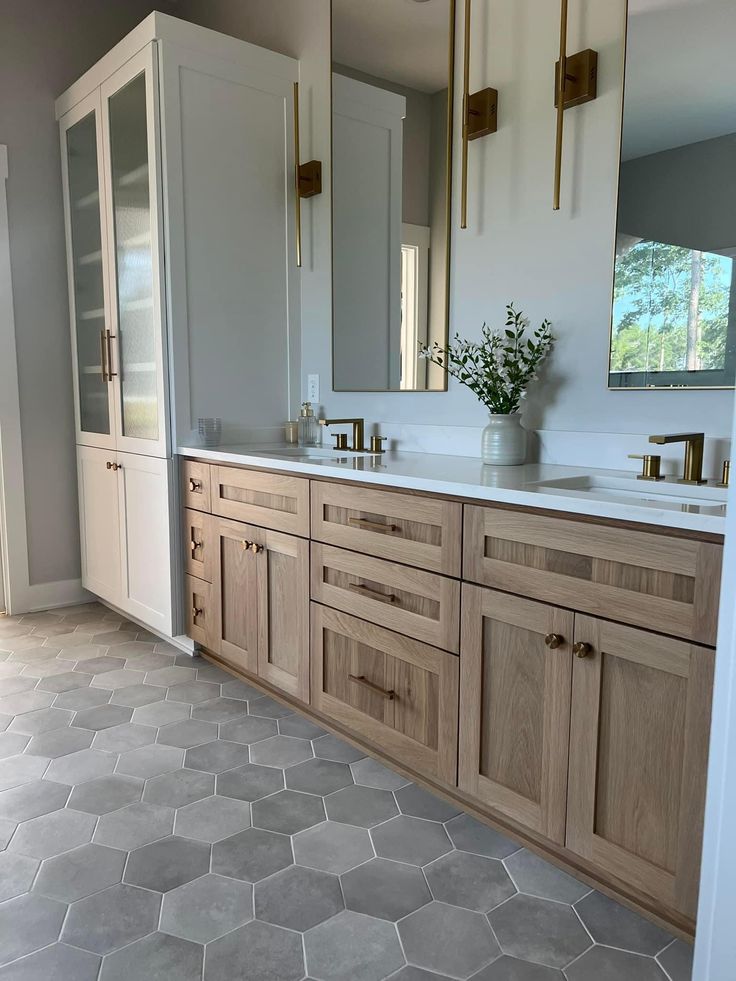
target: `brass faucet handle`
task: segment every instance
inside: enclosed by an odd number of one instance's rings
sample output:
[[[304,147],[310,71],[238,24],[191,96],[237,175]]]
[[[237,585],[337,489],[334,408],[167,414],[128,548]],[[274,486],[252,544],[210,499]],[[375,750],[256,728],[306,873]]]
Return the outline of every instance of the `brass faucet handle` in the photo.
[[[386,452],[382,445],[387,439],[387,437],[379,435],[371,435],[370,448],[372,453],[384,453]]]
[[[335,442],[334,449],[339,450],[348,450],[347,433],[338,433],[333,436]]]
[[[724,460],[722,470],[721,481],[716,484],[717,487],[724,488],[729,488],[730,477],[731,461],[729,460]]]
[[[629,454],[627,458],[642,460],[642,473],[637,476],[637,479],[642,480],[657,481],[664,480],[664,476],[661,473],[661,455],[635,454]]]

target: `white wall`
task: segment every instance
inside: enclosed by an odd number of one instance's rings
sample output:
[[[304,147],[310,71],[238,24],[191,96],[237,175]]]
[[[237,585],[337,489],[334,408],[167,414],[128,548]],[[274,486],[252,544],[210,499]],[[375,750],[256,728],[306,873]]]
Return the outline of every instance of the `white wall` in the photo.
[[[171,11],[169,1],[131,0],[119,4],[102,0],[3,0],[0,29],[0,142],[8,145],[9,176],[7,186],[22,431],[30,578],[32,584],[77,580],[80,570],[67,282],[66,275],[58,128],[54,115],[54,99],[156,6]],[[45,592],[50,603],[54,592]]]

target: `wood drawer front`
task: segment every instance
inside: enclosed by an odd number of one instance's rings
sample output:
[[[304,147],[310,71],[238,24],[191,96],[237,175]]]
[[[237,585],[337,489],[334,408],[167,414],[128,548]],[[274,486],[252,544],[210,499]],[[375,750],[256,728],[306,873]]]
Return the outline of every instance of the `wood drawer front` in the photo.
[[[468,580],[626,623],[712,645],[716,636],[722,550],[720,545],[621,528],[484,507],[465,506],[463,574]]]
[[[194,577],[207,582],[213,582],[216,563],[216,543],[213,531],[213,520],[212,516],[203,512],[191,509],[184,509],[184,546],[185,568],[187,574]]]
[[[573,658],[572,707],[570,734],[569,790],[566,846],[603,870],[694,920],[697,903],[715,652],[703,647],[582,615],[575,615],[575,639],[591,645],[587,658]]]
[[[218,466],[212,466],[212,488],[213,512],[221,516],[247,522],[269,529],[309,537],[309,480],[291,476]]]
[[[188,575],[185,578],[185,606],[186,634],[193,640],[214,653],[218,653],[216,619],[216,607],[212,584]]]
[[[456,581],[436,574],[314,542],[312,542],[311,595],[313,600],[346,612],[454,653],[459,652],[459,626],[460,584]]]
[[[184,507],[206,512],[212,511],[210,473],[211,467],[207,464],[187,459],[181,459],[181,483],[182,491],[181,496]]]
[[[312,538],[330,544],[456,577],[460,577],[461,541],[461,504],[405,494],[312,481]]]
[[[454,786],[456,779],[458,717],[458,658],[346,614],[312,603],[312,670],[311,703],[315,709],[331,717],[402,761],[406,765]],[[394,691],[392,700],[380,693]]]

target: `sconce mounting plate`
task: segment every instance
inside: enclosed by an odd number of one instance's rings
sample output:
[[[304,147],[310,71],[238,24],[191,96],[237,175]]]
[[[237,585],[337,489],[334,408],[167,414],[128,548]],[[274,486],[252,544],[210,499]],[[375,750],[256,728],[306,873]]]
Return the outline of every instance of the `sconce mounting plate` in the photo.
[[[586,49],[566,57],[566,82],[564,108],[568,109],[594,100],[597,95],[597,69],[598,55],[596,51],[591,49]],[[559,88],[559,60],[555,65],[555,94],[554,103],[556,108]]]
[[[299,196],[302,198],[308,198],[322,193],[322,161],[312,160],[299,165]]]
[[[467,136],[469,140],[480,138],[497,132],[498,91],[489,87],[468,95],[467,108]]]

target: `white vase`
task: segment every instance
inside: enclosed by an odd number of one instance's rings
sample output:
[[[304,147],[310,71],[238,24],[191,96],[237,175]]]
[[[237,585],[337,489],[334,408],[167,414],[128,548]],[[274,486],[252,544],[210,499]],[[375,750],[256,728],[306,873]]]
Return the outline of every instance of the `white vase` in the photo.
[[[511,466],[525,464],[527,434],[521,425],[521,415],[518,411],[510,414],[489,413],[489,424],[483,429],[481,445],[481,457],[484,464],[500,466]]]

